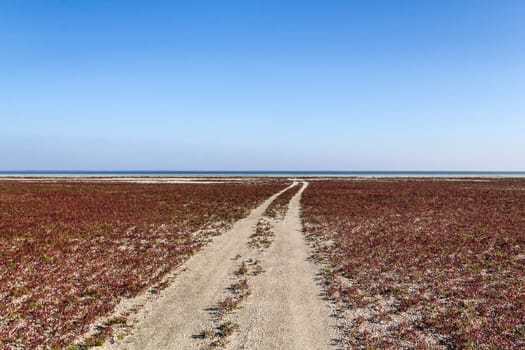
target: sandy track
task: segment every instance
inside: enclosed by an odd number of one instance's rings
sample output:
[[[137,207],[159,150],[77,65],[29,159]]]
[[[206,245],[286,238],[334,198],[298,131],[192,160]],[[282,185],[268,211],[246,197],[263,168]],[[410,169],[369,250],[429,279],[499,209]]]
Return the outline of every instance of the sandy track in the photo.
[[[321,297],[321,289],[315,282],[317,268],[308,259],[309,253],[302,231],[300,219],[300,196],[308,184],[304,183],[302,188],[291,200],[288,211],[284,219],[274,224],[275,241],[268,249],[261,252],[249,247],[247,243],[257,223],[268,206],[282,191],[274,195],[253,211],[248,217],[237,222],[231,230],[220,236],[183,265],[173,283],[161,293],[160,297],[146,304],[134,320],[138,320],[130,335],[104,347],[108,349],[200,349],[207,344],[207,340],[199,339],[198,335],[205,329],[212,329],[218,325],[212,309],[227,293],[228,286],[235,280],[234,273],[241,261],[252,258],[260,260],[265,272],[249,279],[251,295],[242,302],[242,308],[223,317],[222,321],[231,321],[239,324],[240,329],[227,339],[226,349],[329,349],[335,336],[335,327],[328,304]]]
[[[154,301],[146,304],[137,317],[138,321],[134,329],[130,335],[121,340],[117,340],[114,344],[106,344],[105,349],[186,349],[199,348],[199,342],[193,338],[202,329],[210,324],[208,308],[216,303],[230,283],[230,277],[236,267],[235,257],[248,250],[246,243],[257,222],[267,207],[284,190],[271,197],[251,212],[249,216],[236,222],[231,230],[215,238],[214,241],[181,266],[181,271],[171,285],[163,291],[160,297]]]
[[[315,277],[318,273],[317,267],[308,260],[309,253],[302,231],[300,216],[300,197],[307,184],[305,183],[301,189],[291,200],[287,214],[284,219],[275,225],[275,240],[268,250],[260,257],[266,272],[250,281],[252,294],[243,307],[237,314],[231,316],[232,321],[240,323],[240,332],[234,335],[226,348],[230,349],[332,349],[336,338],[335,323],[331,315],[331,310],[327,302],[322,299],[320,286],[315,282]]]

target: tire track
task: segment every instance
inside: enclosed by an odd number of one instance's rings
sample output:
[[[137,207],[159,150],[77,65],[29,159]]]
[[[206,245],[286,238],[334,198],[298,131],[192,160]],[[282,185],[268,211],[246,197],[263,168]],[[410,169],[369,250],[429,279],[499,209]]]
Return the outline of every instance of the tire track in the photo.
[[[234,224],[233,228],[220,236],[180,267],[180,272],[170,286],[163,290],[159,298],[145,305],[138,314],[132,317],[130,321],[135,323],[131,333],[121,339],[112,339],[113,343],[108,342],[104,345],[104,349],[200,349],[205,343],[196,335],[196,331],[213,327],[213,319],[210,319],[209,306],[215,304],[220,299],[231,284],[231,276],[238,265],[237,261],[240,257],[250,255],[250,250],[246,243],[253,232],[258,221],[272,201],[289,187],[272,196],[261,205],[252,211],[250,215]]]
[[[275,241],[260,257],[266,272],[252,282],[250,286],[252,294],[242,309],[227,320],[240,324],[239,332],[234,334],[225,348],[229,349],[335,349],[337,334],[335,322],[330,305],[323,298],[322,288],[316,283],[316,277],[319,273],[318,269],[309,259],[310,253],[302,231],[300,216],[300,200],[302,193],[308,185],[304,182],[302,188],[291,199],[288,210],[283,220],[274,223]]]

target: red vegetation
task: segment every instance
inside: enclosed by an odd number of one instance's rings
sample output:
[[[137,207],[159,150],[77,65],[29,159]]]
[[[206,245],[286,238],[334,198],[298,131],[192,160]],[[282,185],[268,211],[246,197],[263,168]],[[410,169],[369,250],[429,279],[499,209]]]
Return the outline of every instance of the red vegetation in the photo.
[[[27,183],[0,181],[0,348],[26,348],[63,347],[87,330],[90,323],[98,317],[111,311],[121,297],[132,297],[148,285],[160,280],[162,275],[175,267],[204,244],[206,235],[216,233],[248,214],[250,209],[286,185],[282,182],[205,184]]]
[[[299,190],[302,186],[299,182],[297,184],[289,188],[278,196],[268,207],[265,211],[264,215],[274,219],[281,219],[285,216],[288,209],[289,202],[292,198]]]
[[[474,180],[446,181],[448,180],[421,180],[313,181],[302,196],[304,225],[307,235],[317,249],[315,257],[326,264],[325,275],[329,296],[340,305],[340,314],[346,318],[347,343],[355,348],[375,348],[524,349],[525,343],[525,179]]]

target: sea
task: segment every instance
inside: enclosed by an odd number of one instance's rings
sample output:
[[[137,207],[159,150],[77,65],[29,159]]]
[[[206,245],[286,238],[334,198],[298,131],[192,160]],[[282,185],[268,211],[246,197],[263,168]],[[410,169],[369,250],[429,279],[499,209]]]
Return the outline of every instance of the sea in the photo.
[[[24,170],[11,170],[7,171],[0,171],[0,175],[35,176],[99,176],[335,176],[394,177],[503,177],[525,177],[525,171],[377,171],[359,170],[355,171],[325,170],[266,170],[262,171],[256,170],[224,170],[220,171],[184,170],[180,171],[166,170],[128,170],[122,171],[106,170]]]

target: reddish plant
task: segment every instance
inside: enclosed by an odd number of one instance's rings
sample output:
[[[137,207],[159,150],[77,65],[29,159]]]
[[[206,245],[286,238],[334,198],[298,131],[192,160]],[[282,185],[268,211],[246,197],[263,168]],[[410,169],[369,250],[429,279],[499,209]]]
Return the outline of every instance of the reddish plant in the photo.
[[[0,343],[2,348],[27,348],[64,347],[85,331],[96,318],[110,312],[121,297],[132,297],[152,283],[160,281],[162,275],[178,265],[203,245],[209,235],[220,233],[262,201],[285,186],[285,182],[267,181],[248,183],[189,184],[74,183],[69,182],[39,183],[0,181]]]
[[[289,203],[293,196],[298,192],[301,187],[301,184],[297,184],[290,188],[289,188],[275,199],[268,207],[263,214],[274,219],[282,219],[285,215],[288,208]]]
[[[516,349],[525,347],[525,192],[525,179],[505,179],[419,180],[393,179],[388,180],[332,181],[313,181],[302,196],[304,224],[307,236],[316,246],[316,258],[328,266],[325,273],[328,293],[347,310],[366,315],[364,322],[354,322],[347,332],[353,335],[348,341],[355,347],[369,345],[392,348],[413,348],[440,347],[449,348]]]

